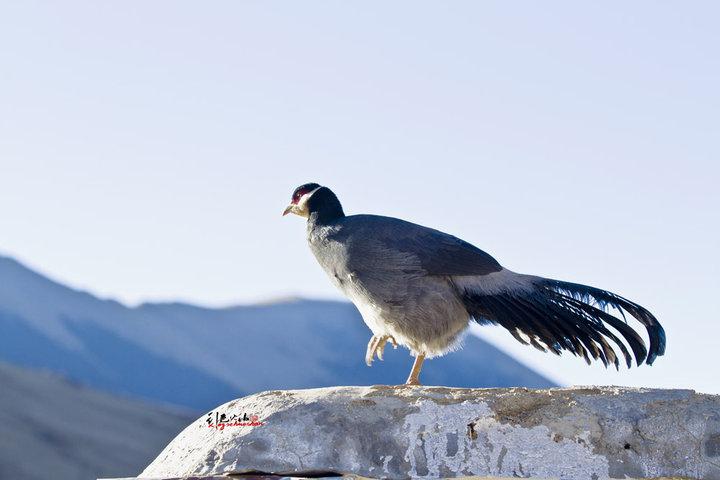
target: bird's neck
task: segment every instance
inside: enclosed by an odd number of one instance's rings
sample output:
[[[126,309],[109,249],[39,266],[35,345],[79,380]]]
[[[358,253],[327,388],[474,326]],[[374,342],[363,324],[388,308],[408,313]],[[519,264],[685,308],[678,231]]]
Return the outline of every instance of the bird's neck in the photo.
[[[331,223],[345,217],[344,211],[340,202],[334,193],[326,187],[322,187],[309,198],[308,205],[308,209],[310,213],[308,219],[309,222],[320,225]]]

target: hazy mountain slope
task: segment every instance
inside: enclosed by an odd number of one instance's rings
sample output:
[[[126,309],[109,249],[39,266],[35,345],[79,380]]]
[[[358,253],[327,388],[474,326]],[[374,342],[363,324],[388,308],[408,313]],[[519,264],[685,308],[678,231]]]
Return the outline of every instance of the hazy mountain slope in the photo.
[[[217,403],[218,398],[229,398],[235,396],[238,390],[212,375],[197,368],[185,366],[158,354],[150,352],[135,343],[92,323],[67,320],[66,327],[84,347],[78,352],[53,341],[25,323],[22,318],[0,310],[0,359],[22,366],[50,369],[86,384],[102,390],[198,408],[203,408]]]
[[[164,447],[168,441],[197,416],[180,410],[160,407],[116,397],[81,387],[53,374],[23,369],[0,363],[0,479],[46,479],[71,480],[94,479],[99,476],[114,477],[137,475]]]
[[[274,304],[212,309],[182,304],[147,304],[130,309],[115,301],[101,300],[89,294],[67,288],[36,273],[7,257],[0,257],[0,358],[21,365],[53,369],[89,385],[110,391],[204,409],[240,395],[267,389],[362,384],[395,384],[404,382],[412,363],[407,350],[387,351],[385,362],[376,362],[372,368],[364,366],[364,355],[370,333],[353,305],[341,302],[299,300]],[[424,383],[454,386],[551,386],[549,381],[477,337],[468,336],[463,350],[425,363],[423,374]]]

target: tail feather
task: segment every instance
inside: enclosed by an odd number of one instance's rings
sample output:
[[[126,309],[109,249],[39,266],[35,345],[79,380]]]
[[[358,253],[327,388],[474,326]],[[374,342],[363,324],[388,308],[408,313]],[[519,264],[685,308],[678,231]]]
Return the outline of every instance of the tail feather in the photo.
[[[546,312],[546,317],[564,327],[566,332],[577,339],[578,349],[581,356],[585,359],[587,363],[591,363],[590,357],[601,360],[606,367],[608,363],[609,356],[615,364],[616,357],[614,353],[606,355],[606,346],[599,347],[596,342],[601,343],[601,345],[603,340],[601,335],[583,321],[579,321],[579,315],[571,309],[561,308],[556,304],[541,297],[534,302],[544,307]]]
[[[558,355],[565,350],[591,363],[591,359],[599,360],[607,367],[610,363],[619,369],[620,359],[614,348],[619,350],[629,368],[632,363],[633,355],[638,366],[643,363],[651,364],[665,352],[665,333],[657,319],[645,308],[612,292],[579,284],[537,277],[517,276],[530,280],[531,288],[494,289],[483,293],[482,288],[463,287],[460,292],[462,300],[471,316],[480,323],[494,323],[503,326],[521,343],[532,345],[542,351],[550,351]],[[643,339],[627,322],[626,314],[640,322],[648,330],[649,348],[645,346]],[[610,314],[609,309],[617,310],[621,318]]]
[[[549,349],[557,354],[561,351],[556,344],[555,335],[541,322],[521,308],[513,302],[508,302],[501,298],[489,299],[489,305],[493,312],[501,312],[502,317],[505,319],[506,326],[510,331],[512,335],[522,343],[530,344],[539,350],[545,352]],[[521,336],[521,333],[526,335],[527,340]]]
[[[624,320],[625,332],[630,329],[627,325],[627,320],[624,312],[628,313],[642,324],[646,328],[650,342],[646,362],[650,366],[658,356],[665,354],[666,342],[665,331],[656,318],[645,308],[623,297],[608,291],[597,288],[574,283],[547,279],[543,279],[542,283],[545,287],[572,297],[586,304],[593,300],[598,306],[597,310],[607,313],[606,308],[611,307],[619,311]],[[619,326],[619,320],[609,315],[616,320],[613,326]],[[635,334],[639,341],[639,336]],[[632,346],[632,342],[628,340]]]
[[[646,358],[647,352],[642,337],[627,324],[625,320],[621,320],[605,311],[570,297],[565,296],[565,301],[583,311],[584,314],[592,318],[598,318],[608,324],[616,330],[626,339],[638,361],[638,365]],[[631,367],[632,357],[623,343],[610,331],[601,324],[599,325],[604,328],[603,334],[611,338],[618,346],[625,357],[628,368]]]
[[[603,335],[609,332],[600,322],[595,322],[588,316],[584,315],[582,311],[576,309],[569,305],[564,305],[559,302],[551,302],[550,307],[556,314],[558,318],[565,322],[573,322],[579,331],[583,334],[579,337],[594,359],[600,359],[607,368],[608,363],[612,363],[619,369],[619,361],[614,351],[607,342]]]

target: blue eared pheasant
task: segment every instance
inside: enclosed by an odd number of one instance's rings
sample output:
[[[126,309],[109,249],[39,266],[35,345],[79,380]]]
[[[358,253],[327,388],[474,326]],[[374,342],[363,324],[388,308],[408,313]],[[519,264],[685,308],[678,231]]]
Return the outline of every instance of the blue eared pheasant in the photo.
[[[495,324],[504,327],[520,342],[558,355],[565,350],[590,362],[594,359],[619,368],[621,357],[630,368],[634,354],[636,364],[651,363],[665,351],[665,335],[662,326],[648,310],[622,296],[594,287],[513,272],[504,268],[490,255],[463,240],[442,232],[395,218],[371,215],[345,215],[337,196],[328,188],[312,182],[296,188],[283,215],[291,213],[307,218],[307,237],[311,250],[334,284],[355,304],[372,333],[366,354],[366,362],[369,366],[376,355],[381,360],[386,342],[407,347],[415,358],[407,384],[419,384],[419,375],[424,359],[440,356],[456,348],[471,320],[484,324]],[[626,321],[630,316],[646,329],[650,341],[647,348],[643,339]]]

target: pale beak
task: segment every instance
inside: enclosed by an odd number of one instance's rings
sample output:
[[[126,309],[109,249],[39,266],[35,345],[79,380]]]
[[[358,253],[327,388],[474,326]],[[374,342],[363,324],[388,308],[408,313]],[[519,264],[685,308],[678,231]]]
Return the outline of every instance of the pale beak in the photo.
[[[291,204],[286,207],[282,215],[283,216],[287,215],[287,214],[292,212],[294,205]]]

